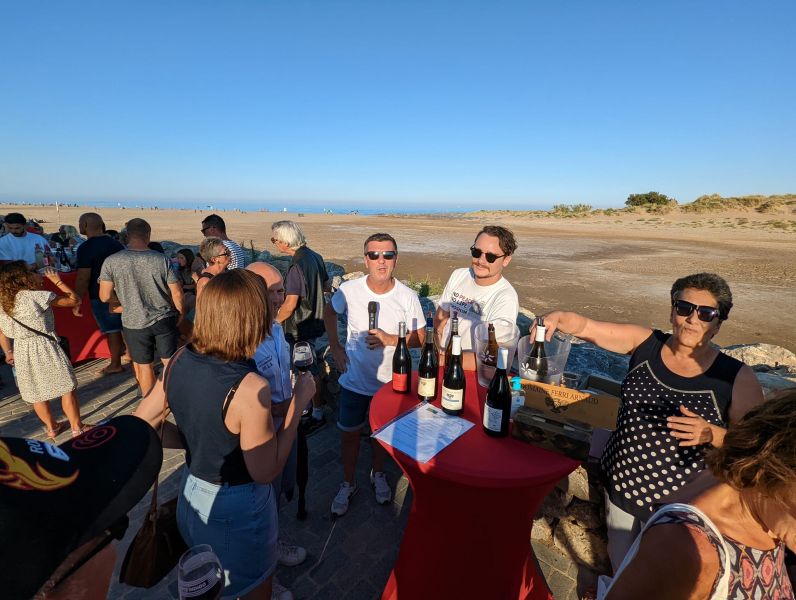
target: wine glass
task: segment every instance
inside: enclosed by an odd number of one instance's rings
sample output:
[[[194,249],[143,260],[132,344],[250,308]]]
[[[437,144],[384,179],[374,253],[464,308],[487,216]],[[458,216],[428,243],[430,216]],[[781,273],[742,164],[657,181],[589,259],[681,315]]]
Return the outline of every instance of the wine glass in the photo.
[[[190,599],[195,600],[219,600],[224,586],[224,575],[221,564],[210,545],[202,544],[188,549],[181,557],[178,564],[178,587],[180,600]]]
[[[293,352],[293,366],[301,372],[305,372],[310,369],[315,360],[313,346],[308,342],[298,342],[294,345]]]

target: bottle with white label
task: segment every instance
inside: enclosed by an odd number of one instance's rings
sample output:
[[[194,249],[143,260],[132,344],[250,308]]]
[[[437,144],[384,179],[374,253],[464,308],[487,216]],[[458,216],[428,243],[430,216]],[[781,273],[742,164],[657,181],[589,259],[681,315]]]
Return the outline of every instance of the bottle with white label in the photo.
[[[511,405],[511,391],[507,375],[508,348],[499,348],[497,354],[497,367],[488,390],[484,407],[483,420],[483,426],[486,434],[495,437],[504,437],[508,434]]]
[[[437,386],[438,369],[437,362],[437,354],[434,345],[434,336],[433,321],[430,312],[426,322],[425,337],[425,342],[418,368],[418,399],[425,401],[432,401],[436,398]]]
[[[450,363],[446,363],[441,396],[441,407],[446,414],[455,415],[459,415],[463,413],[466,384],[461,355],[461,337],[457,335],[452,336],[451,355]]]
[[[537,317],[535,340],[521,368],[521,375],[530,381],[547,383],[548,367],[545,349],[545,340],[546,330],[542,317]]]

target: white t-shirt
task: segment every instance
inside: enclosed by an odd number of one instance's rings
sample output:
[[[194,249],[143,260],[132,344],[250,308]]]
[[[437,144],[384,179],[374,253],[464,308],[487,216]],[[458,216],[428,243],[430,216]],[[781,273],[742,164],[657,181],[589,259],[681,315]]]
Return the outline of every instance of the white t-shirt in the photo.
[[[503,277],[494,284],[486,286],[478,285],[470,268],[462,268],[454,271],[448,281],[440,300],[440,307],[451,315],[453,311],[457,311],[459,322],[458,330],[462,340],[462,350],[474,350],[474,329],[480,322],[488,322],[502,317],[515,324],[519,309],[518,296],[512,285]],[[443,340],[447,340],[450,332],[450,318],[443,333]]]
[[[17,237],[10,233],[0,238],[0,260],[23,260],[30,265],[36,263],[35,254],[35,247],[38,243],[42,252],[48,244],[47,240],[38,234],[27,232],[21,237]]]
[[[416,293],[396,279],[394,287],[386,294],[376,294],[367,285],[367,276],[344,282],[332,297],[331,304],[337,314],[347,314],[347,332],[345,348],[348,359],[347,371],[339,378],[340,385],[351,391],[368,396],[374,395],[384,383],[391,381],[394,346],[369,349],[365,340],[369,325],[368,303],[373,300],[378,304],[376,326],[389,334],[397,335],[400,321],[406,322],[407,334],[425,326],[425,319],[419,299]]]

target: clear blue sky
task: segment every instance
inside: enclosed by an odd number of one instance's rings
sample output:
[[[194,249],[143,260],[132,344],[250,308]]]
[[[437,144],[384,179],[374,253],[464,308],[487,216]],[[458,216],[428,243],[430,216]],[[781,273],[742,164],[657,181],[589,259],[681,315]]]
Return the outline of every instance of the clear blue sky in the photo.
[[[0,11],[0,199],[54,199],[173,200],[308,205],[528,208],[578,202],[619,207],[629,193],[657,190],[687,203],[705,192],[726,195],[796,192],[796,35],[796,2],[702,1],[432,1],[208,1],[50,2],[1,0]]]

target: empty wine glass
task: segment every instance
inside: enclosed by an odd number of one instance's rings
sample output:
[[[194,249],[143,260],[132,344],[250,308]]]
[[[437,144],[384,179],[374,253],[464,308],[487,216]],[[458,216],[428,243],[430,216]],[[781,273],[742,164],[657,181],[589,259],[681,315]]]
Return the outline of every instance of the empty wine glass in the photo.
[[[180,600],[219,600],[224,586],[224,576],[221,563],[209,545],[204,544],[192,547],[183,554],[178,563],[178,587]]]
[[[308,342],[298,342],[294,345],[293,352],[293,366],[301,372],[307,372],[315,361],[313,346]]]

